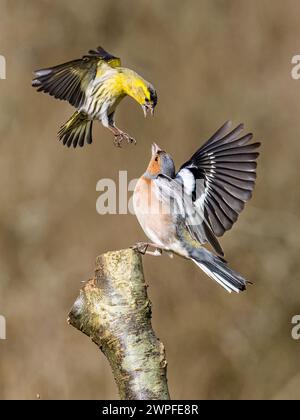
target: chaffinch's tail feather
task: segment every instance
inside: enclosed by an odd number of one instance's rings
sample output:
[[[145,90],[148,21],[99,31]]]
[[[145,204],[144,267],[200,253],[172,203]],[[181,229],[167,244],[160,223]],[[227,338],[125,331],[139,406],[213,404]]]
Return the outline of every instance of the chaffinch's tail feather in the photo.
[[[90,144],[92,143],[92,127],[93,121],[88,118],[87,114],[80,112],[76,111],[72,116],[61,128],[58,134],[61,141],[69,148],[72,144],[75,149],[78,146],[83,147],[85,143]]]
[[[229,268],[225,260],[213,254],[207,250],[203,248],[193,250],[191,258],[207,275],[218,283],[230,293],[233,291],[237,293],[246,289],[247,281],[236,272]]]

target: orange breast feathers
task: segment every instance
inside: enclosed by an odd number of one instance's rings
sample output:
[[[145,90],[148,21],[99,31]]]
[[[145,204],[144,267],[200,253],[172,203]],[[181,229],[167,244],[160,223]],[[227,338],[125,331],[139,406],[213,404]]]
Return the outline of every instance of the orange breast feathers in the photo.
[[[156,156],[151,159],[147,169],[147,172],[151,175],[158,175],[161,171],[160,161],[160,157],[156,155]]]
[[[141,225],[145,232],[154,242],[158,240],[162,243],[167,244],[173,240],[175,232],[175,226],[172,221],[172,216],[170,213],[170,207],[167,203],[163,203],[158,199],[151,179],[145,177],[141,177],[136,186],[134,193],[134,207],[136,215]],[[154,234],[155,239],[151,238]]]
[[[158,214],[158,208],[160,204],[153,189],[152,180],[143,176],[139,180],[135,188],[134,195],[136,211],[141,214],[146,215],[154,214]]]

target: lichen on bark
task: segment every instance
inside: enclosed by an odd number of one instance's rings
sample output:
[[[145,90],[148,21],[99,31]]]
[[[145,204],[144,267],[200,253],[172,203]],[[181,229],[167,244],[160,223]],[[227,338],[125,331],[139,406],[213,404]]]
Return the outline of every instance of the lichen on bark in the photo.
[[[70,324],[86,334],[97,344],[109,361],[119,391],[120,399],[133,399],[140,400],[145,399],[162,400],[169,399],[166,372],[167,365],[164,346],[155,335],[151,322],[151,303],[147,294],[147,289],[144,279],[141,253],[132,249],[125,249],[106,253],[96,258],[95,276],[84,285],[70,312],[68,320]]]

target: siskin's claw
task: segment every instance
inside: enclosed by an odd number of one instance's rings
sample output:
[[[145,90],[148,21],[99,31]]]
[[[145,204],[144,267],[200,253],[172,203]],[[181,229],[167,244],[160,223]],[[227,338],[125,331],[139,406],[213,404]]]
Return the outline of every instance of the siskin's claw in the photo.
[[[129,136],[127,138],[127,142],[128,144],[132,144],[136,145],[136,143],[137,143],[135,139]]]
[[[123,140],[127,142],[129,144],[136,144],[136,140],[128,135],[128,134],[124,132],[119,132],[121,133],[115,134],[115,136],[114,143],[116,147],[121,147],[121,144]]]
[[[114,145],[119,148],[121,148],[121,144],[124,138],[121,134],[117,134],[119,135],[115,135],[114,141]]]

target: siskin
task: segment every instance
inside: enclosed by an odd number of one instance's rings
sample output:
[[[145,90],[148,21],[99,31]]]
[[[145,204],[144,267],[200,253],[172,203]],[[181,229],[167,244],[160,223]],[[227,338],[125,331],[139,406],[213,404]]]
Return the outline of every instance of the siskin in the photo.
[[[145,117],[149,111],[153,114],[157,101],[157,95],[153,86],[132,70],[121,66],[120,59],[106,52],[101,46],[94,51],[90,50],[88,54],[79,59],[56,66],[35,71],[32,86],[36,88],[38,92],[46,92],[58,99],[67,101],[77,109],[71,117],[61,128],[58,134],[64,145],[76,147],[78,145],[82,147],[85,143],[92,144],[92,128],[93,120],[100,120],[103,126],[111,130],[114,136],[114,144],[119,147],[124,139],[129,143],[136,143],[135,139],[117,127],[114,120],[115,110],[122,99],[127,95],[133,98],[142,106]]]

